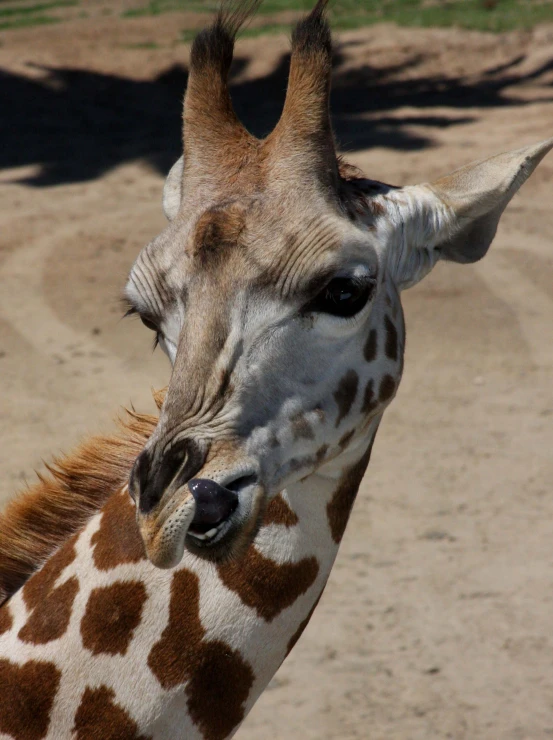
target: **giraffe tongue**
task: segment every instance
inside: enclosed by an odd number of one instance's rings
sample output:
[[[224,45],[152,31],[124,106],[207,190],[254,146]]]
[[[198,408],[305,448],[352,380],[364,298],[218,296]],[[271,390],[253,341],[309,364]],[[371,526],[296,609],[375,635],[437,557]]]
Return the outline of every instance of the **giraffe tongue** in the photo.
[[[196,511],[189,528],[193,532],[204,534],[228,519],[238,506],[238,497],[236,493],[209,480],[196,479],[188,483],[188,487],[196,502]]]

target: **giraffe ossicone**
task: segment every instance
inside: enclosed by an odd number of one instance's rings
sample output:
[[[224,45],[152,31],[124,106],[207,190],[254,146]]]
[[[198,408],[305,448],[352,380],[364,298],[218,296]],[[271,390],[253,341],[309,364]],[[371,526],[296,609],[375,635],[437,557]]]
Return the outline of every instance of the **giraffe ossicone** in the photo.
[[[64,461],[0,517],[0,734],[17,740],[106,738],[222,740],[233,735],[305,628],[323,592],[369,459],[381,415],[396,393],[402,374],[405,334],[400,292],[422,279],[440,259],[470,263],[485,256],[507,203],[553,145],[553,139],[471,165],[433,183],[398,188],[365,178],[337,158],[329,116],[331,41],[323,0],[294,30],[288,90],[281,120],[264,141],[246,132],[232,109],[227,80],[236,33],[259,1],[227,1],[215,21],[193,44],[184,110],[183,155],[168,176],[162,200],[169,226],[143,249],[132,268],[126,288],[129,309],[154,331],[173,368],[158,420],[132,415],[122,437],[94,439]]]

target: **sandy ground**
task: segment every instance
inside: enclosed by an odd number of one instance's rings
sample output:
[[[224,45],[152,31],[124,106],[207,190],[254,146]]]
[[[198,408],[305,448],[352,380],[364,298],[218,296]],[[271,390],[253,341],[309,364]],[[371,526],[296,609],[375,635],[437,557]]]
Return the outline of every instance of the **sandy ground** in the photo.
[[[533,740],[553,737],[553,454],[553,155],[549,156],[508,209],[491,253],[476,267],[439,266],[425,282],[405,295],[408,336],[405,376],[397,398],[385,418],[333,575],[311,625],[238,734],[242,740],[456,739]],[[180,101],[186,77],[187,47],[174,43],[179,17],[169,16],[120,22],[102,18],[4,34],[0,39],[0,84],[8,94],[1,121],[0,308],[0,501],[5,501],[51,454],[70,448],[85,432],[107,427],[118,406],[132,402],[140,409],[151,408],[150,387],[165,385],[169,369],[161,354],[149,351],[149,334],[137,323],[121,320],[117,299],[133,257],[163,225],[160,201],[163,174],[178,155]],[[473,159],[553,136],[553,28],[498,37],[453,31],[401,30],[383,26],[341,35],[334,97],[337,133],[354,160],[371,176],[400,184],[428,179]],[[247,39],[241,44],[235,72],[236,106],[256,130],[265,131],[276,118],[284,87],[286,38]]]

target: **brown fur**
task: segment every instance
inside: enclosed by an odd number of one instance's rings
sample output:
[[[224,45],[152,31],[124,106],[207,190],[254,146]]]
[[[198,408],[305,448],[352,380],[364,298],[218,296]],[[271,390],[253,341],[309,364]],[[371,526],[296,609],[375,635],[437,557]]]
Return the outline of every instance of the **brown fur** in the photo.
[[[90,594],[80,626],[80,630],[83,644],[92,654],[125,655],[132,640],[135,631],[142,619],[143,608],[147,598],[146,588],[141,581],[117,581],[107,586],[95,588]]]
[[[338,427],[343,419],[349,414],[357,395],[359,380],[358,374],[353,370],[349,370],[340,381],[337,389],[334,393],[334,398],[338,406],[339,411],[335,426]]]
[[[221,9],[212,25],[198,34],[192,45],[190,61],[190,72],[184,107],[184,127],[183,136],[185,160],[185,175],[191,172],[195,178],[197,171],[196,165],[199,161],[205,166],[224,169],[228,175],[241,170],[248,162],[250,150],[256,151],[256,139],[248,133],[235,114],[228,89],[228,75],[233,55],[235,38],[238,31],[256,9],[261,0],[243,0],[236,2],[229,0],[222,3]]]
[[[292,37],[292,49],[288,88],[282,117],[274,132],[277,138],[289,135],[305,144],[305,139],[316,138],[310,142],[313,148],[318,144],[329,145],[337,172],[337,164],[330,125],[329,106],[330,82],[332,66],[332,42],[330,29],[324,15],[328,0],[319,0],[315,8],[295,26]]]
[[[53,663],[33,660],[20,665],[5,659],[0,659],[0,735],[15,740],[41,740],[47,734],[52,706],[60,683],[61,673]]]
[[[138,729],[135,722],[117,702],[114,690],[104,685],[97,687],[87,687],[84,692],[76,716],[73,731],[77,740],[122,740],[152,740],[151,736],[138,735]]]
[[[97,569],[101,571],[107,571],[125,563],[137,563],[146,557],[143,543],[136,525],[136,510],[126,490],[121,489],[119,493],[110,497],[108,502],[104,505],[99,529],[91,536],[91,544],[93,548],[93,561]]]
[[[71,454],[55,460],[53,464],[47,465],[48,475],[38,474],[39,481],[13,500],[0,517],[0,605],[24,584],[27,580],[69,537],[82,528],[91,516],[103,506],[109,496],[126,484],[134,461],[157,424],[157,417],[128,411],[126,417],[120,420],[120,434],[94,436],[85,441]],[[155,396],[159,408],[162,401],[162,393]]]
[[[343,472],[338,486],[327,506],[327,515],[332,537],[336,544],[340,544],[362,479],[370,460],[372,449],[376,435],[376,431],[372,438],[369,446],[363,457],[355,464]]]
[[[268,558],[251,545],[243,559],[230,561],[218,566],[219,577],[228,589],[237,593],[243,603],[255,609],[260,617],[270,622],[285,609],[290,606],[312,586],[319,572],[319,565],[315,557],[306,557],[296,562],[279,564]]]
[[[332,43],[330,29],[325,16],[328,0],[319,0],[312,12],[298,23],[293,33],[288,90],[282,116],[274,130],[265,140],[259,140],[247,131],[235,113],[229,91],[228,77],[233,55],[235,39],[240,28],[257,9],[262,0],[223,0],[220,11],[212,25],[197,36],[191,48],[190,72],[184,106],[184,125],[183,134],[184,152],[183,193],[210,191],[214,182],[224,182],[243,194],[258,190],[261,182],[277,179],[282,168],[288,172],[292,155],[298,175],[303,178],[306,172],[314,172],[325,188],[340,189],[340,179],[329,113],[329,101],[332,63]],[[187,184],[187,178],[194,180],[192,187]]]
[[[69,625],[74,601],[79,589],[79,580],[73,576],[52,591],[48,595],[32,612],[24,626],[19,630],[18,637],[21,641],[36,644],[44,644],[60,638],[64,635]]]
[[[231,249],[240,246],[240,237],[245,225],[245,205],[237,201],[211,208],[204,212],[196,224],[191,252],[197,255],[203,268],[218,264],[227,257]]]
[[[311,178],[314,174],[323,187],[338,191],[340,181],[336,151],[329,110],[332,62],[332,39],[325,12],[329,0],[320,0],[310,14],[298,23],[293,33],[288,88],[281,118],[276,127],[266,140],[266,146],[280,171],[282,162],[288,170],[290,157],[294,158],[294,167],[299,177],[304,178],[307,172]]]
[[[271,500],[266,509],[263,521],[263,526],[268,526],[272,524],[284,526],[288,528],[295,526],[299,520],[295,512],[290,507],[283,497],[281,492]]]

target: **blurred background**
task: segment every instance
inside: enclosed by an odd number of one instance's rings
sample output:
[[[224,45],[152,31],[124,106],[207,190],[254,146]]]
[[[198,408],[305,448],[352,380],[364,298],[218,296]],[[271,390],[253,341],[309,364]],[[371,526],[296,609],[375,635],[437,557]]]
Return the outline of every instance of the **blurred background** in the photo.
[[[508,208],[491,252],[475,266],[439,265],[425,281],[404,295],[408,334],[404,380],[379,432],[371,463],[327,590],[306,632],[238,734],[242,740],[457,739],[539,740],[553,737],[553,453],[553,158],[550,154]],[[161,198],[164,175],[180,154],[180,119],[191,38],[210,18],[215,2],[187,0],[0,0],[0,505],[25,484],[50,456],[70,449],[85,433],[109,428],[120,405],[152,411],[151,388],[165,386],[170,368],[159,350],[152,354],[150,333],[138,322],[121,319],[120,295],[131,263],[143,246],[164,227]],[[553,136],[553,3],[539,0],[333,0],[330,8],[336,39],[333,109],[335,130],[343,152],[370,177],[401,185],[431,179],[472,160]],[[305,0],[267,0],[238,43],[232,75],[234,101],[240,116],[257,135],[267,134],[278,118],[286,86],[290,26],[312,3]]]

